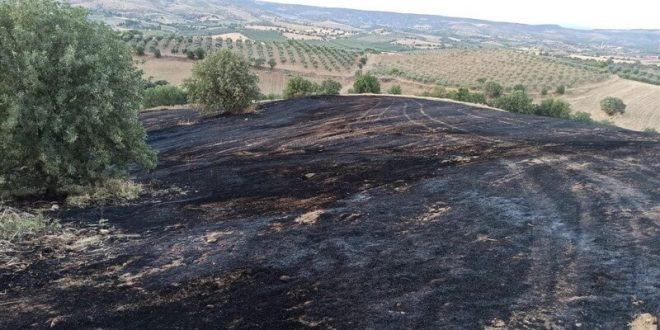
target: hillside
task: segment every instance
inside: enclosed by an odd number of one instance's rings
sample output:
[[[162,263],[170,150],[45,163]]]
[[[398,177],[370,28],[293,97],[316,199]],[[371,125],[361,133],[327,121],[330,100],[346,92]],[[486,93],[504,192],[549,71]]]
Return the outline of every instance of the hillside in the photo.
[[[660,275],[660,179],[660,137],[625,130],[477,108],[461,104],[404,98],[338,97],[307,98],[264,105],[254,114],[200,118],[190,109],[143,113],[150,144],[160,152],[158,167],[151,173],[134,173],[139,181],[161,189],[133,203],[51,211],[65,222],[65,237],[46,237],[35,246],[14,245],[10,263],[0,263],[0,306],[5,317],[0,317],[0,328],[269,328],[373,328],[533,328],[623,329],[639,315],[649,318],[660,309],[657,280]]]
[[[599,83],[578,88],[572,90],[564,97],[572,106],[575,111],[580,111],[590,113],[594,119],[601,120],[608,120],[613,122],[618,126],[639,131],[650,128],[660,131],[660,86],[647,84],[639,82],[618,78],[613,78]],[[600,108],[600,101],[607,97],[617,97],[623,100],[627,106],[625,114],[611,117],[604,113]]]
[[[597,52],[614,55],[660,55],[660,49],[657,41],[660,36],[659,30],[581,30],[569,29],[554,25],[531,25],[429,15],[420,15],[292,5],[250,0],[159,0],[155,1],[139,0],[118,1],[114,0],[68,0],[73,4],[91,9],[109,22],[129,18],[147,26],[165,28],[172,31],[193,26],[195,31],[202,32],[198,27],[205,27],[209,32],[229,24],[240,24],[265,23],[269,26],[287,26],[293,23],[307,27],[341,29],[349,35],[364,33],[371,35],[389,34],[391,43],[407,37],[435,40],[447,45],[461,45],[486,46],[494,44],[515,47],[523,46],[550,49],[565,53]]]

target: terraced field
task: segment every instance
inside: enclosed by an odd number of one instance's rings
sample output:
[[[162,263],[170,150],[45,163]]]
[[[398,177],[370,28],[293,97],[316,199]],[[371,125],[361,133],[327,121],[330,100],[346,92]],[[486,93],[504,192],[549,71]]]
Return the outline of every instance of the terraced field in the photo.
[[[12,257],[24,260],[21,267],[0,264],[0,328],[210,328],[251,329],[316,328],[331,329],[546,328],[623,329],[634,319],[652,320],[660,311],[660,137],[615,128],[590,126],[571,121],[521,115],[451,103],[416,99],[366,96],[309,98],[265,105],[254,114],[201,119],[188,110],[143,113],[143,121],[149,130],[149,143],[161,152],[158,168],[151,173],[135,173],[139,181],[166,188],[171,192],[147,195],[134,204],[55,211],[52,215],[63,219],[69,228],[66,244],[41,246]]]
[[[482,78],[499,82],[506,87],[512,87],[518,84],[524,84],[529,90],[538,91],[546,87],[551,91],[562,84],[568,87],[574,87],[607,79],[608,75],[576,65],[572,66],[547,56],[540,56],[512,51],[479,49],[472,50],[462,49],[449,49],[445,50],[391,54],[385,54],[372,57],[373,71],[382,76],[399,77],[425,83],[452,86],[466,86],[471,87],[478,86],[477,80]]]

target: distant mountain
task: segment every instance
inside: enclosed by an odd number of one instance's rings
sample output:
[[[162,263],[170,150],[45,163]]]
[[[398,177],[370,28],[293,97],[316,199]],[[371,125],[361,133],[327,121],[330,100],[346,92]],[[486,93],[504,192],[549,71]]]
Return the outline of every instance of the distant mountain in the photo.
[[[308,23],[331,21],[366,30],[385,28],[394,31],[460,38],[477,38],[482,40],[505,41],[509,43],[551,45],[557,42],[573,46],[577,49],[584,46],[610,48],[623,47],[640,51],[649,54],[660,55],[660,30],[586,30],[565,28],[558,25],[533,25],[431,15],[409,14],[348,9],[314,7],[302,5],[284,4],[252,0],[123,0],[70,0],[71,3],[95,10],[107,10],[126,13],[159,14],[173,15],[185,18],[200,17],[211,14],[219,18],[241,23],[267,21],[274,19]]]

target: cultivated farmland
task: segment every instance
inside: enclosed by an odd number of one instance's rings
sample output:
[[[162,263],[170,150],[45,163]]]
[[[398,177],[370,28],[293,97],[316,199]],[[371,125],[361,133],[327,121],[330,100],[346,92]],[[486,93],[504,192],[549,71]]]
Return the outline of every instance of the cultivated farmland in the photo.
[[[374,73],[383,76],[398,77],[430,84],[436,84],[448,86],[458,86],[477,87],[479,79],[495,80],[506,87],[511,87],[521,83],[531,90],[539,91],[544,88],[553,89],[557,86],[563,85],[569,87],[574,87],[607,79],[609,75],[574,65],[563,63],[554,58],[506,50],[468,49],[449,49],[445,50],[390,54],[385,54],[371,57]]]

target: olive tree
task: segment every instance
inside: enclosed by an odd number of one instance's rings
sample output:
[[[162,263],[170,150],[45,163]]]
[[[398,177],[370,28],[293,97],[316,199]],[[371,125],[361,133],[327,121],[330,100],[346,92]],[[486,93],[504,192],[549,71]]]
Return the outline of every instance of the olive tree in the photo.
[[[380,84],[377,77],[376,77],[368,73],[366,74],[358,74],[354,83],[353,88],[353,92],[360,94],[369,93],[376,94],[380,94],[381,90]]]
[[[229,50],[225,49],[212,53],[203,60],[196,63],[193,69],[192,77],[183,83],[188,92],[188,98],[190,102],[200,105],[203,111],[208,113],[213,112],[238,113],[244,110],[255,100],[259,99],[260,93],[258,86],[258,77],[249,71],[249,63]]]
[[[70,185],[94,185],[125,174],[129,165],[136,164],[151,168],[155,163],[155,154],[145,142],[146,133],[138,119],[143,90],[142,73],[134,67],[131,50],[105,25],[88,20],[87,11],[53,0],[0,0],[0,93],[0,185],[6,190],[53,194],[63,193],[62,189]]]
[[[608,97],[600,101],[601,110],[608,114],[608,115],[612,116],[616,114],[624,114],[626,107],[625,103],[621,99],[614,97]]]

